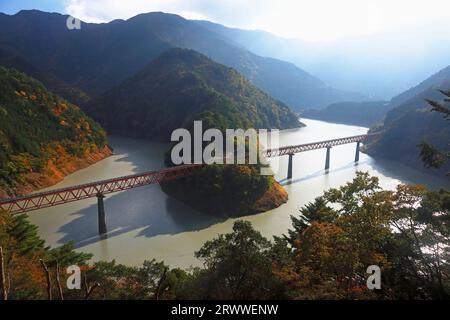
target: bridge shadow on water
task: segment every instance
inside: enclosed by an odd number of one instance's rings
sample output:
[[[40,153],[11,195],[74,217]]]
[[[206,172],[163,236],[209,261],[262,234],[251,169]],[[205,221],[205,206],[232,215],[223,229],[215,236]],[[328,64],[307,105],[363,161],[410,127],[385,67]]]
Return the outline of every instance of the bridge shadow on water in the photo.
[[[164,194],[158,185],[150,185],[145,187],[130,190],[105,198],[106,223],[108,232],[106,238],[112,238],[134,230],[139,230],[135,237],[152,237],[160,235],[172,235],[184,232],[200,230],[225,220],[201,213]],[[98,227],[97,204],[72,213],[76,218],[61,227],[58,231],[65,234],[58,242],[62,244],[68,241],[74,241],[77,248],[95,243],[103,239],[98,234]]]
[[[288,186],[294,184],[295,184],[309,180],[315,178],[328,175],[337,172],[346,170],[357,167],[358,166],[367,163],[367,160],[363,161],[360,161],[357,163],[352,162],[346,165],[336,168],[332,168],[328,170],[323,169],[302,177],[295,179],[287,179],[287,178],[277,181],[283,186]]]
[[[106,216],[107,233],[106,237],[111,238],[119,236],[128,232],[137,231],[136,237],[154,237],[160,235],[172,235],[184,232],[201,230],[224,220],[201,213],[166,195],[161,189],[159,185],[146,186],[107,196],[104,201]],[[163,144],[116,137],[109,137],[116,155],[121,156],[114,161],[129,163],[135,173],[147,171],[159,170],[164,167],[164,153],[168,148],[168,144]],[[73,220],[60,227],[58,231],[65,235],[57,242],[62,244],[73,240],[78,248],[101,241],[104,237],[100,237],[98,233],[98,218],[97,203],[88,207],[71,213]]]

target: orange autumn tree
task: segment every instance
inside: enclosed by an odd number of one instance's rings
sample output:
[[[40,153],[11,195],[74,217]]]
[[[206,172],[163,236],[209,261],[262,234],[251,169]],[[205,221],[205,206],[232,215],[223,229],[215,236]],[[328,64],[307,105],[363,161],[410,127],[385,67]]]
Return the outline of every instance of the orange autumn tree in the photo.
[[[449,255],[450,233],[450,193],[444,190],[430,191],[421,186],[399,185],[395,191],[387,191],[380,188],[378,178],[372,177],[367,173],[358,172],[354,180],[339,188],[327,191],[320,197],[300,210],[300,217],[292,217],[293,228],[284,239],[277,238],[278,242],[285,242],[290,249],[290,258],[274,262],[274,274],[285,283],[288,297],[296,299],[410,299],[445,298],[450,296],[450,272]],[[367,268],[371,265],[378,265],[382,271],[382,290],[371,291],[366,286]]]
[[[53,284],[56,284],[52,288],[53,297],[58,297],[56,283],[56,260],[62,269],[70,265],[85,265],[92,255],[75,252],[73,243],[68,243],[56,249],[50,249],[44,246],[44,241],[37,235],[37,227],[30,223],[26,215],[13,216],[4,211],[0,210],[0,246],[3,250],[5,281],[6,290],[8,299],[48,299],[47,291],[46,275],[41,264],[41,260],[45,262],[48,266],[50,270],[50,276]],[[78,292],[73,293],[65,290],[68,298],[79,298],[84,296]],[[64,284],[67,276],[65,272],[61,272],[61,278]]]
[[[275,267],[275,274],[285,281],[289,289],[289,294],[292,298],[301,299],[343,299],[370,298],[374,295],[366,287],[366,270],[369,265],[378,265],[388,269],[389,264],[383,253],[382,246],[386,236],[390,234],[389,225],[393,204],[391,200],[391,192],[381,190],[376,177],[370,177],[365,173],[358,173],[357,178],[339,189],[332,189],[328,191],[314,202],[301,209],[301,218],[292,217],[294,229],[290,231],[286,238],[292,248],[293,259],[287,265]]]
[[[39,259],[43,258],[45,254],[44,243],[37,235],[36,230],[37,228],[26,221],[25,216],[20,216],[14,217],[5,212],[0,210],[0,245],[3,250],[5,281],[7,296],[11,299],[36,299],[41,297],[43,292],[43,279],[41,271],[38,267]]]

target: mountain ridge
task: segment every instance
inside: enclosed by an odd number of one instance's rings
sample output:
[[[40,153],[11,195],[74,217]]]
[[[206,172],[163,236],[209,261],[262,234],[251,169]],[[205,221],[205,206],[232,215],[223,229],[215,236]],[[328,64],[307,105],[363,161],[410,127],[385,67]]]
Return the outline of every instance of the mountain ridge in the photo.
[[[92,96],[96,96],[134,74],[159,55],[170,47],[177,47],[193,49],[210,57],[217,62],[234,68],[260,88],[275,98],[298,110],[299,108],[324,106],[331,102],[353,99],[360,97],[337,91],[293,64],[272,58],[261,57],[237,45],[232,41],[193,22],[176,15],[161,13],[150,13],[138,15],[129,19],[101,24],[82,23],[82,30],[68,30],[65,26],[67,16],[36,11],[22,11],[15,15],[7,15],[0,17],[0,45],[7,46],[41,70],[52,72],[62,80]],[[43,38],[48,45],[42,46]]]
[[[439,90],[448,91],[450,88],[450,66],[423,81],[418,85],[409,90],[397,100],[398,104],[388,111],[382,125],[373,127],[370,132],[381,132],[381,135],[371,143],[366,146],[366,150],[369,154],[390,159],[401,162],[417,169],[425,170],[419,155],[420,151],[419,145],[423,142],[429,143],[442,150],[447,150],[450,138],[450,127],[448,121],[443,118],[441,114],[431,111],[431,106],[427,103],[426,99],[436,101],[442,101],[443,97]],[[443,174],[450,169],[450,164],[439,170],[426,170],[428,173]]]
[[[398,28],[388,32],[379,31],[369,35],[348,37],[333,41],[313,42],[295,38],[289,38],[278,36],[266,31],[258,30],[248,30],[224,26],[220,24],[207,21],[194,20],[200,25],[233,39],[236,43],[261,56],[269,56],[294,63],[304,68],[327,83],[339,89],[360,92],[367,96],[366,100],[390,100],[393,96],[405,91],[416,83],[448,65],[448,57],[450,53],[450,36],[441,30],[449,29],[448,19],[441,19],[431,25],[425,23],[419,24],[413,28]],[[402,45],[398,46],[398,39],[402,40]],[[412,64],[415,68],[411,69]]]

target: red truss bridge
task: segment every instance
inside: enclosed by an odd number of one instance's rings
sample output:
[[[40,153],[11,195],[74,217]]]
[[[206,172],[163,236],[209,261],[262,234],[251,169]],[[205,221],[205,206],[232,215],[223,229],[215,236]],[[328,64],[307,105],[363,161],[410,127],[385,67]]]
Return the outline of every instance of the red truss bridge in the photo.
[[[8,199],[0,199],[0,208],[11,214],[18,214],[91,198],[97,197],[98,203],[99,233],[103,234],[107,233],[104,205],[103,201],[104,195],[152,184],[157,184],[187,176],[191,174],[195,171],[205,166],[205,164],[192,164],[163,169],[159,171],[148,172],[105,180],[59,189],[52,190]],[[285,147],[274,149],[263,150],[263,155],[270,157],[289,155],[288,178],[292,178],[293,154],[318,149],[326,148],[327,152],[325,164],[325,169],[328,170],[330,163],[330,149],[335,146],[352,143],[357,143],[356,149],[355,162],[359,162],[360,143],[376,135],[376,133],[356,136]]]
[[[18,214],[68,203],[95,197],[98,197],[99,217],[104,215],[104,208],[103,201],[104,195],[135,188],[151,184],[154,184],[172,180],[192,174],[192,172],[204,166],[203,164],[196,164],[192,165],[186,165],[169,168],[158,171],[148,172],[105,180],[59,189],[13,198],[0,200],[0,208],[12,214]],[[106,232],[106,227],[100,230],[101,235]]]

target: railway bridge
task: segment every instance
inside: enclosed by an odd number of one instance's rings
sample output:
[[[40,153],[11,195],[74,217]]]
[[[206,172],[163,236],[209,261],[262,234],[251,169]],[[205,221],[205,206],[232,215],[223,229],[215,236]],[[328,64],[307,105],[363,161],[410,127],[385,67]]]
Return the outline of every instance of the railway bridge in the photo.
[[[329,170],[330,166],[330,162],[331,148],[336,146],[353,143],[356,143],[355,160],[353,161],[358,162],[359,160],[360,148],[360,144],[365,141],[378,135],[378,134],[367,134],[348,137],[341,138],[310,143],[290,146],[281,147],[276,149],[272,149],[266,150],[263,153],[268,157],[285,156],[289,156],[287,178],[292,179],[293,158],[294,154],[313,150],[322,149],[326,148],[325,170]]]

